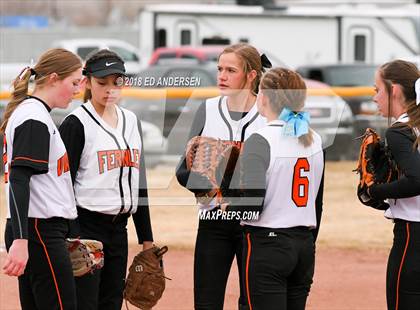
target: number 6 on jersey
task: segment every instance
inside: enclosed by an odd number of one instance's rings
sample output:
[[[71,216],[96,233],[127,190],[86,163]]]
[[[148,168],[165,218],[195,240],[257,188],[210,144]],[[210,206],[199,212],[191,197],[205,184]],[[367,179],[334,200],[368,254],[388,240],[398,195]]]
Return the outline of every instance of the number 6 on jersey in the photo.
[[[301,175],[302,171],[309,172],[310,168],[310,165],[307,158],[298,158],[298,159],[294,167],[293,181],[292,188],[292,199],[297,207],[307,207],[308,197],[309,179],[305,176]]]

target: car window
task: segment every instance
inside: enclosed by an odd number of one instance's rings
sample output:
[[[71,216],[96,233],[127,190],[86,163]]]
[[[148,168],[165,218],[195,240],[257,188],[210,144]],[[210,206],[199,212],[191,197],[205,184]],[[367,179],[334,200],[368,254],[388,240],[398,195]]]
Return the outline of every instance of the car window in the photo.
[[[129,61],[138,62],[139,60],[138,56],[134,53],[123,48],[114,46],[110,46],[110,50],[114,51],[115,52],[125,61]]]
[[[374,79],[376,68],[376,66],[359,66],[355,67],[346,66],[342,67],[331,67],[326,70],[324,77],[326,79],[323,81],[332,86],[370,86],[374,84]]]
[[[149,68],[144,70],[139,73],[138,76],[139,86],[146,88],[155,87],[160,87],[156,85],[159,78],[163,76],[164,76],[165,72],[166,72],[166,68],[160,67],[151,67]]]
[[[191,69],[178,68],[174,68],[176,69],[170,69],[165,75],[165,76],[170,77],[188,77],[190,74]]]
[[[171,69],[166,73],[164,78],[174,78],[172,79],[167,79],[166,81],[167,85],[165,86],[170,87],[184,87],[186,86],[181,83],[181,79],[178,78],[185,78],[190,76],[191,70],[187,68],[174,68],[176,69]]]
[[[95,51],[99,50],[100,49],[96,46],[89,46],[87,47],[79,47],[77,50],[77,54],[84,60],[86,60],[87,56]]]
[[[182,53],[184,54],[181,54],[180,58],[185,59],[196,59],[197,57],[195,55],[187,53]]]
[[[174,52],[167,52],[165,53],[160,53],[157,58],[157,61],[155,62],[159,62],[161,60],[165,59],[176,58],[176,53]]]
[[[206,55],[206,60],[209,61],[218,61],[218,60],[220,53],[210,53]]]
[[[317,69],[312,69],[314,70],[309,70],[308,76],[306,76],[310,79],[322,82],[324,82],[324,77],[322,71]]]
[[[191,77],[198,80],[200,81],[198,83],[197,81],[198,87],[208,87],[215,86],[217,85],[216,78],[216,72],[212,77],[212,74],[203,70],[193,70],[191,74]]]

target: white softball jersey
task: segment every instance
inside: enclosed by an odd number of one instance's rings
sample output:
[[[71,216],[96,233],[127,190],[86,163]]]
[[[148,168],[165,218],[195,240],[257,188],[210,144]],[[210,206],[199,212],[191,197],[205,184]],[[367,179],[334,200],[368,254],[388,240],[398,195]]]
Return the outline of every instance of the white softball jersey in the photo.
[[[142,144],[137,119],[134,113],[125,109],[117,107],[118,122],[116,128],[109,126],[97,113],[92,103],[88,102],[73,111],[70,115],[76,116],[83,126],[85,142],[74,183],[76,204],[81,207],[93,211],[111,215],[128,212],[135,213],[137,209],[139,197],[139,173]]]
[[[304,226],[312,228],[316,228],[317,223],[315,202],[320,186],[322,178],[324,165],[324,157],[321,137],[315,132],[313,132],[313,142],[311,146],[306,147],[300,143],[297,137],[287,136],[283,134],[284,127],[284,122],[280,120],[270,121],[264,128],[259,129],[256,133],[264,138],[268,143],[270,150],[270,160],[266,175],[266,192],[264,200],[263,211],[257,220],[253,221],[242,221],[243,224],[253,226],[275,228],[287,228],[299,226]]]
[[[35,170],[35,174],[31,177],[29,185],[30,192],[28,216],[32,218],[43,218],[60,217],[68,219],[73,219],[77,217],[77,213],[69,167],[68,158],[65,147],[58,130],[49,113],[48,106],[39,99],[34,97],[28,96],[14,111],[8,121],[4,138],[4,152],[3,157],[5,166],[6,192],[7,207],[10,200],[15,198],[9,192],[9,185],[7,178],[10,171],[15,166],[23,166],[30,167]],[[43,135],[37,135],[37,128],[42,128]],[[7,218],[10,218],[9,206]],[[44,127],[48,132],[44,131]]]
[[[259,114],[256,102],[247,114],[242,118],[238,120],[232,119],[229,112],[227,102],[227,97],[218,96],[213,98],[207,99],[205,103],[206,113],[206,117],[204,126],[201,135],[202,136],[210,137],[223,140],[236,141],[244,142],[247,138],[257,130],[265,126],[267,122],[265,117],[263,117]],[[199,204],[200,210],[210,210],[216,207],[215,201],[214,200],[208,205]]]

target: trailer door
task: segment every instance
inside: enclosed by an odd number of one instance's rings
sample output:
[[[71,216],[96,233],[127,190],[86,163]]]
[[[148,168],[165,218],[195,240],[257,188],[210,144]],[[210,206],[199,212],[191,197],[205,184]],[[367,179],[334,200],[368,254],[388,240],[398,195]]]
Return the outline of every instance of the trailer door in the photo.
[[[353,26],[349,28],[349,34],[348,39],[349,41],[347,54],[349,57],[349,61],[354,62],[358,62],[371,63],[373,60],[373,29],[367,26]]]
[[[193,21],[188,21],[182,20],[176,23],[175,40],[175,45],[178,46],[182,46],[186,45],[193,46],[198,45],[197,34],[197,24]]]

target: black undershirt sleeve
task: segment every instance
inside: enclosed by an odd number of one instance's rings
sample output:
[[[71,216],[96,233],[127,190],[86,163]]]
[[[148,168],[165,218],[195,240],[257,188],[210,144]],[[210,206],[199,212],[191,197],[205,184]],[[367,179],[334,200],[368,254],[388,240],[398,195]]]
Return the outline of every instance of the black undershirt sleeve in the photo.
[[[12,169],[11,170],[9,178],[9,203],[14,239],[28,239],[28,217],[30,193],[30,187],[29,185],[31,176],[35,173],[33,168],[25,166],[17,166]]]
[[[254,211],[260,213],[263,209],[265,193],[266,193],[266,173],[268,169],[270,161],[270,148],[269,144],[265,138],[258,134],[253,134],[245,141],[244,148],[239,160],[241,169],[240,178],[240,198],[231,197],[229,200],[229,205],[226,210],[231,211]]]
[[[28,218],[30,194],[30,187],[29,185],[31,176],[35,174],[43,174],[48,172],[49,168],[49,156],[50,136],[47,125],[37,120],[29,119],[14,129],[13,148],[9,180],[9,205],[14,237],[16,239],[28,239]]]
[[[68,115],[59,127],[59,131],[62,139],[65,146],[69,161],[70,173],[73,185],[74,185],[81,158],[85,143],[84,127],[80,120],[74,115]],[[70,221],[70,225],[69,233],[68,237],[72,238],[76,238],[80,237],[81,233],[78,218]]]
[[[418,149],[413,148],[415,140],[415,136],[412,130],[408,126],[400,127],[395,126],[388,129],[386,133],[386,139],[392,155],[396,162],[402,176],[397,180],[393,182],[385,184],[379,184],[373,185],[369,188],[369,192],[372,198],[379,200],[389,199],[387,198],[396,199],[413,197],[419,195],[420,195],[420,154]]]
[[[181,158],[179,163],[176,169],[176,176],[179,184],[186,188],[195,193],[202,192],[208,192],[213,187],[207,178],[196,173],[191,173],[187,168],[185,157],[185,153]],[[188,142],[192,138],[196,136],[200,136],[202,132],[205,125],[206,117],[206,104],[207,103],[203,102],[198,109],[195,115],[188,138]]]
[[[59,128],[60,135],[65,145],[68,156],[70,168],[71,178],[74,185],[77,172],[79,168],[81,156],[84,148],[85,142],[84,127],[78,118],[74,115],[68,115]]]
[[[141,244],[145,241],[153,241],[153,236],[152,232],[150,215],[149,208],[148,195],[147,186],[146,171],[144,151],[143,137],[141,124],[138,120],[138,127],[142,143],[142,148],[140,153],[139,180],[139,194],[138,202],[137,211],[132,215],[134,224],[135,224],[138,241],[139,244]]]
[[[324,186],[325,166],[325,150],[323,151],[324,155],[323,157],[324,159],[324,167],[320,184],[315,202],[315,206],[316,216],[317,225],[315,229],[312,230],[312,232],[314,237],[314,241],[315,243],[319,232],[321,221],[323,209],[323,200]]]

